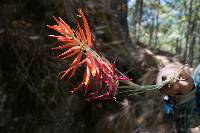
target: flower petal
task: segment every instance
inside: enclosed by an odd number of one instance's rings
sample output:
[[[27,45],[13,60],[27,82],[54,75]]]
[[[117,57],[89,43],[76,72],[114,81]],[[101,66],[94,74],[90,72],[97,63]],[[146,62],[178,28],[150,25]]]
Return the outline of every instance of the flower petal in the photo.
[[[60,26],[60,28],[63,30],[59,33],[66,35],[67,34],[73,34],[73,32],[70,28],[66,23],[62,23],[65,22],[60,18],[59,17],[60,21],[55,17],[53,15],[53,17],[55,20]]]
[[[62,24],[68,32],[69,34],[73,34],[73,32],[70,27],[71,26],[67,25],[59,16],[59,19]]]
[[[89,68],[90,67],[86,66],[86,70],[84,76],[84,78],[82,83],[86,86],[89,84],[90,78],[91,73]]]
[[[95,61],[92,55],[89,51],[87,51],[87,55],[88,63],[90,64],[92,71],[92,75],[95,76],[96,74],[97,69],[98,70],[96,66]]]
[[[81,16],[82,16],[83,22],[85,29],[87,38],[88,46],[91,47],[92,46],[92,42],[90,41],[92,41],[90,29],[88,25],[87,19],[86,18],[84,14],[80,8],[79,10],[78,10]]]
[[[68,38],[65,36],[61,36],[53,35],[49,35],[49,37],[55,38],[60,41],[62,42],[69,43],[74,43],[74,40],[72,38]]]
[[[61,54],[57,56],[57,58],[61,58],[65,59],[66,58],[71,56],[67,56],[73,53],[78,50],[80,51],[80,46],[75,46],[77,47],[73,47]]]
[[[81,27],[79,22],[78,21],[77,19],[76,21],[77,27],[79,31],[81,38],[83,43],[86,44],[87,42],[86,43],[86,38],[82,28]]]
[[[72,72],[70,76],[69,75],[69,79],[73,76],[75,72],[79,65],[80,60],[82,55],[82,53],[79,53],[76,58],[77,60],[77,61],[74,65],[73,71]]]
[[[65,49],[73,47],[69,45],[60,45],[62,46],[58,46],[54,48],[52,48],[52,50],[56,50]]]
[[[64,74],[62,75],[60,79],[64,79],[65,76],[73,69],[77,66],[83,65],[81,64],[85,63],[85,60],[84,60],[80,62],[80,59],[79,59],[81,55],[80,56],[81,52],[80,54],[76,56],[74,60],[67,70],[63,71]],[[71,78],[70,76],[69,80]],[[78,64],[79,65],[77,65],[77,64]]]

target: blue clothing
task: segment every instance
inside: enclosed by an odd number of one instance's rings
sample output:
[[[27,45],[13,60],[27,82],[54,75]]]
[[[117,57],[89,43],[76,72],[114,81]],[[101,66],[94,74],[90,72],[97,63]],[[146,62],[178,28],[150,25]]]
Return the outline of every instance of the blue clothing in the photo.
[[[196,102],[196,106],[195,111],[200,113],[200,65],[199,65],[194,72],[192,78],[193,76],[194,84],[195,82],[196,94],[196,98],[195,96]]]
[[[195,70],[192,77],[193,77],[193,79],[195,83],[199,83],[200,81],[200,63],[197,68]]]
[[[163,99],[164,100],[163,103],[164,101],[163,106],[163,111],[167,114],[168,114],[172,113],[173,109],[173,105],[170,101],[169,97],[168,96],[164,96]]]

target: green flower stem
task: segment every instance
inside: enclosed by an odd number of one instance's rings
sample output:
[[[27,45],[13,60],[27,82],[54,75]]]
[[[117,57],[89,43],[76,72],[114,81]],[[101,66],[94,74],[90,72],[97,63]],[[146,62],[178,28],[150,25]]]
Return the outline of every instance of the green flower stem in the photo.
[[[129,89],[129,90],[118,92],[121,93],[142,93],[147,91],[156,90],[160,90],[163,86],[168,85],[169,87],[175,83],[176,81],[180,79],[180,75],[183,70],[184,72],[184,69],[187,65],[188,64],[184,65],[178,69],[177,70],[174,74],[169,77],[170,78],[158,84],[154,85],[142,85],[144,86],[136,84],[128,80],[120,81],[126,84],[128,86],[120,86],[117,88]],[[122,75],[123,75],[119,70],[118,72]]]
[[[122,82],[128,85],[129,86],[119,86],[118,88],[126,89],[130,89],[129,90],[118,92],[121,93],[130,93],[128,92],[132,93],[130,92],[135,93],[141,93],[152,90],[158,90],[162,88],[164,86],[170,83],[172,81],[170,80],[166,80],[158,84],[154,85],[139,85],[134,83],[130,81],[120,81]]]

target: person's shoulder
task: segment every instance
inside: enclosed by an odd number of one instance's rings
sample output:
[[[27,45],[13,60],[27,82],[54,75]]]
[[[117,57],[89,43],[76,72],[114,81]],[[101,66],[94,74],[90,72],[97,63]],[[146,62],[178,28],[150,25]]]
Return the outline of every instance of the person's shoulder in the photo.
[[[200,83],[200,63],[195,70],[192,77],[193,77],[194,82],[196,82]]]

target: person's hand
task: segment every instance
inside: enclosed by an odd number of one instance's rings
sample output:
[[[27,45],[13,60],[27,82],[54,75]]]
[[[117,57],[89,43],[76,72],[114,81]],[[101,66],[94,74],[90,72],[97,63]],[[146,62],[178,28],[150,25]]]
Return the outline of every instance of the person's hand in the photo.
[[[169,86],[167,85],[162,88],[161,87],[161,92],[162,94],[172,96],[180,94],[185,94],[190,92],[193,88],[193,81],[190,75],[189,70],[190,69],[184,69],[186,70],[182,71],[180,75],[181,79],[176,81],[173,85]],[[169,65],[168,65],[163,68],[162,68],[158,74],[157,79],[157,83],[159,83],[165,80],[166,80],[173,74],[177,71],[179,67],[175,66],[177,65],[171,64]]]

